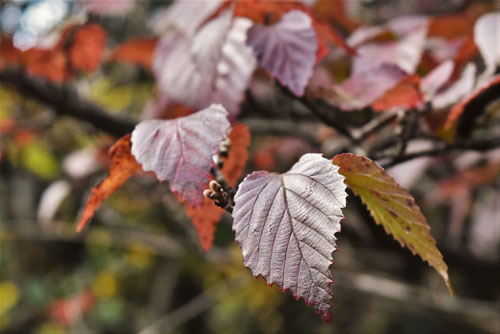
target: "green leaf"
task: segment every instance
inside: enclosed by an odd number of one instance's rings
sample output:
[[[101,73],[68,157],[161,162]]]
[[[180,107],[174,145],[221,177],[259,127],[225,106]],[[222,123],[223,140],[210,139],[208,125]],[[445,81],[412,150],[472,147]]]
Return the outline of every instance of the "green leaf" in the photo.
[[[345,182],[362,200],[368,208],[376,223],[382,225],[388,234],[392,235],[401,245],[410,249],[413,254],[417,254],[435,268],[443,278],[451,294],[453,294],[447,271],[447,267],[440,252],[436,246],[436,242],[430,233],[430,227],[420,209],[411,195],[400,186],[396,182],[385,170],[366,157],[348,153],[336,155],[333,159],[333,163],[340,167],[339,173],[346,177]]]
[[[60,172],[59,168],[59,164],[56,158],[50,150],[44,145],[38,142],[33,142],[26,147],[23,152],[23,156],[22,165],[27,169],[40,177],[44,179],[52,179],[56,177]]]

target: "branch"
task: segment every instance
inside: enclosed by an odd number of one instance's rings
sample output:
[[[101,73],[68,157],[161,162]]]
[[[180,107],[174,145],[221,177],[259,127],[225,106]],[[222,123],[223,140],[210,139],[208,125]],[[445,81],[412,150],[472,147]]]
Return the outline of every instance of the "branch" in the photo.
[[[52,108],[57,114],[70,116],[80,120],[86,121],[96,128],[117,137],[120,137],[128,133],[132,132],[135,126],[135,122],[126,119],[113,116],[108,113],[101,107],[93,103],[82,98],[73,90],[64,85],[58,85],[46,80],[30,76],[21,71],[7,70],[0,73],[0,81],[8,84],[12,86],[25,96],[32,98]]]
[[[382,115],[370,121],[360,128],[352,131],[352,135],[355,140],[359,142],[363,141],[365,139],[370,135],[377,132],[383,128],[388,125],[398,117],[398,113],[383,113]]]
[[[314,146],[321,144],[316,137],[318,130],[323,123],[308,121],[298,121],[283,119],[270,119],[248,118],[241,121],[248,126],[252,134],[278,135],[294,137],[299,137]]]
[[[353,141],[353,137],[350,130],[336,119],[334,116],[334,114],[315,104],[312,100],[305,96],[297,97],[294,93],[290,91],[288,87],[282,85],[281,83],[277,82],[278,86],[285,95],[294,100],[299,102],[310,111],[314,114],[322,121],[327,125],[333,128],[342,135]]]
[[[420,157],[429,156],[435,156],[452,151],[463,150],[467,150],[486,151],[500,147],[500,137],[494,137],[492,138],[485,138],[461,141],[451,144],[444,142],[436,143],[436,147],[424,150],[406,154],[402,156],[395,156],[392,154],[377,157],[377,159],[392,159],[389,163],[383,164],[383,168],[388,168],[397,164]]]

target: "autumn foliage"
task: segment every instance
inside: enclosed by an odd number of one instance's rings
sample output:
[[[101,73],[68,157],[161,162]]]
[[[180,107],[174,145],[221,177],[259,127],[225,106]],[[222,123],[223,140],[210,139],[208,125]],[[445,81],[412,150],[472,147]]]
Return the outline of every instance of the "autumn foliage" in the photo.
[[[62,175],[41,207],[48,208],[41,229],[49,229],[60,205],[75,187],[90,189],[88,179],[107,170],[106,176],[92,188],[75,228],[85,236],[102,225],[101,216],[91,227],[85,228],[102,204],[129,180],[152,195],[131,205],[116,201],[131,216],[153,202],[163,224],[151,234],[161,231],[170,239],[195,237],[197,251],[208,258],[228,255],[218,248],[217,229],[238,248],[238,260],[256,276],[310,305],[325,322],[333,322],[334,255],[343,225],[348,224],[346,237],[373,246],[376,235],[360,221],[369,218],[402,246],[435,269],[451,296],[454,273],[446,258],[459,252],[459,241],[465,245],[470,239],[457,235],[472,215],[476,191],[499,183],[498,134],[500,83],[500,14],[489,1],[468,4],[448,13],[428,14],[423,3],[419,15],[388,15],[393,9],[385,9],[370,18],[368,5],[345,1],[177,0],[164,6],[151,1],[110,1],[78,0],[59,21],[29,45],[14,33],[0,35],[0,76],[2,100],[0,136],[7,138],[13,147],[0,147],[0,163],[7,161],[5,171],[22,166],[36,174],[40,165],[49,165],[49,172],[39,172],[45,180]],[[49,318],[64,328],[72,328],[91,313],[101,296],[83,283],[80,292],[54,300],[47,306]],[[70,142],[93,147],[78,150],[71,158],[58,153],[46,159],[47,148],[36,139],[62,115],[81,121],[81,137]],[[139,249],[145,254],[155,247],[158,256],[192,246],[183,240],[170,248],[151,238],[151,244]],[[30,109],[34,100],[44,105],[40,125],[34,126],[18,113]],[[432,220],[449,216],[435,213],[427,217],[427,206],[449,204],[453,223],[439,225]],[[132,36],[124,22],[134,16],[134,9],[143,16],[142,29]],[[109,299],[117,290],[114,276],[105,274],[100,288]],[[413,289],[403,288],[392,294],[381,288],[377,293],[395,299],[413,298]],[[147,256],[129,255],[135,268],[147,267]],[[150,309],[167,309],[152,293]],[[361,276],[352,285],[361,290],[368,286]],[[212,277],[233,275],[230,268]],[[42,117],[47,110],[55,111],[53,118]],[[57,128],[51,142],[65,131]],[[146,225],[151,216],[138,214]],[[474,241],[485,237],[476,231]],[[425,176],[426,183],[414,182]],[[452,238],[455,246],[446,248]]]

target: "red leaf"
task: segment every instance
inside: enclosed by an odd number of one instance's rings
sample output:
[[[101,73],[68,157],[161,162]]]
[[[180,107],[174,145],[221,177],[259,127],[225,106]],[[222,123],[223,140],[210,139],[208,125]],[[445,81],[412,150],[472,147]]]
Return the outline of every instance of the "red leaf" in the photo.
[[[478,54],[479,50],[475,43],[474,38],[472,34],[465,37],[460,46],[454,57],[455,66],[455,70],[454,72],[455,76],[459,76],[460,72],[464,65],[470,61]]]
[[[111,56],[111,60],[126,62],[136,64],[142,66],[148,70],[151,70],[152,64],[153,54],[157,44],[157,38],[135,38],[127,41],[122,44],[117,48],[113,52]]]
[[[95,296],[89,291],[84,291],[72,297],[64,299],[59,299],[52,302],[49,307],[50,311],[50,317],[56,321],[60,324],[64,326],[69,326],[79,319],[82,315],[90,310],[93,306],[95,302]]]
[[[318,63],[328,52],[327,43],[330,43],[339,47],[340,47],[349,53],[355,56],[356,51],[348,45],[342,36],[332,27],[326,22],[316,19],[312,15],[313,21],[313,26],[317,33],[318,37],[318,49],[316,59]]]
[[[6,65],[16,63],[20,60],[19,59],[21,53],[18,49],[14,47],[12,40],[12,38],[3,36],[0,36],[0,69],[1,69]]]
[[[474,24],[474,19],[463,14],[455,14],[451,15],[447,15],[434,17],[430,19],[428,29],[428,35],[431,37],[440,37],[444,38],[449,39],[460,37],[472,33],[473,28]]]
[[[352,32],[362,24],[349,17],[346,6],[347,0],[337,0],[333,1],[329,0],[317,0],[314,6],[314,13],[319,17],[329,21],[333,21],[334,23],[338,23],[341,27],[345,28],[348,32]]]
[[[477,89],[468,97],[454,106],[451,110],[448,116],[445,126],[446,129],[449,129],[452,125],[456,123],[459,118],[462,114],[467,111],[472,112],[478,112],[484,108],[478,108],[474,105],[477,103],[482,103],[480,100],[481,96],[485,98],[486,100],[491,101],[498,96],[498,92],[500,89],[500,75],[497,75],[487,83]]]
[[[98,24],[86,24],[76,31],[72,45],[70,49],[70,57],[72,66],[76,69],[82,70],[86,72],[92,72],[97,69],[100,63],[103,50],[105,46],[106,38],[106,33]]]
[[[248,147],[251,141],[250,130],[243,124],[238,124],[233,126],[228,136],[231,142],[228,158],[224,160],[223,167],[221,171],[227,182],[233,187],[235,187],[243,172],[248,158]]]
[[[423,97],[420,91],[420,78],[416,75],[410,75],[403,79],[391,89],[387,91],[380,97],[375,100],[371,105],[372,109],[376,111],[382,111],[391,109],[397,107],[402,107],[406,109],[417,107],[422,103]]]
[[[209,251],[212,245],[217,224],[220,220],[224,210],[216,206],[212,200],[205,198],[203,205],[196,208],[190,205],[186,202],[183,203],[187,214],[191,219],[198,233],[202,247],[206,253]]]
[[[108,176],[100,184],[93,188],[92,193],[84,209],[82,216],[76,230],[81,231],[100,206],[103,201],[122,185],[136,172],[141,170],[141,168],[131,153],[131,135],[128,134],[117,141],[110,149],[108,153],[112,160]]]
[[[26,70],[29,74],[39,76],[54,82],[61,82],[69,78],[70,76],[68,69],[66,56],[63,51],[57,48],[51,49],[47,49],[32,48],[23,53],[22,57]]]

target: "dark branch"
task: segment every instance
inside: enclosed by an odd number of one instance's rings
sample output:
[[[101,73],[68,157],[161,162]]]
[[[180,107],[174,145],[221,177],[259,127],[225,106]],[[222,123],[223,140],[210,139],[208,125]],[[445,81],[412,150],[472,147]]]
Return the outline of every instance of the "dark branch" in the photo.
[[[57,114],[70,116],[80,120],[86,121],[96,128],[117,137],[120,137],[133,131],[135,124],[133,121],[120,118],[111,115],[99,106],[81,98],[75,91],[70,89],[65,85],[60,85],[38,78],[30,76],[20,71],[7,70],[0,73],[0,82],[8,84],[12,86],[25,96],[32,98],[52,108]]]
[[[391,153],[391,155],[376,157],[379,159],[393,159],[388,163],[383,165],[384,168],[388,168],[400,163],[417,158],[427,156],[436,156],[453,151],[464,150],[486,151],[500,147],[500,137],[494,137],[492,138],[485,138],[459,141],[455,143],[451,144],[444,142],[436,143],[436,147],[429,149],[411,153],[408,153],[399,157],[394,157]]]

